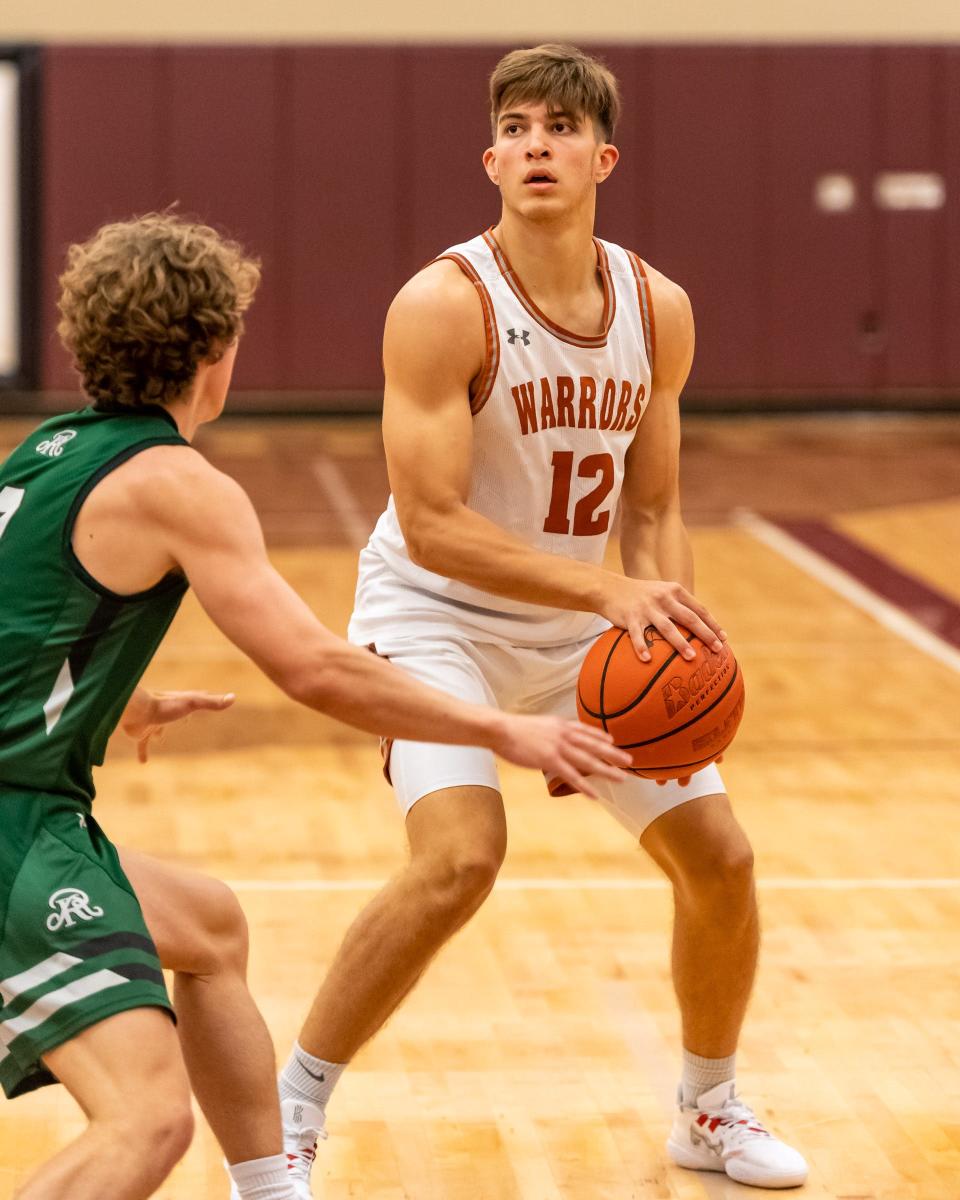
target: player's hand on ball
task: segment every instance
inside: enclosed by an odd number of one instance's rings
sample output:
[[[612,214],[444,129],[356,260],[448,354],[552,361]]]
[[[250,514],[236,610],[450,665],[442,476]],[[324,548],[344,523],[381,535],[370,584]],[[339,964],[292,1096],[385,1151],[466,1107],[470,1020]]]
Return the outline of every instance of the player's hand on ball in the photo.
[[[643,630],[652,625],[667,642],[689,660],[695,654],[676,625],[684,626],[714,652],[719,652],[727,635],[707,608],[679,583],[659,580],[641,580],[615,575],[601,613],[615,626],[628,630],[633,644],[640,659],[645,662],[651,659]]]
[[[518,765],[540,769],[549,776],[558,776],[573,788],[592,798],[597,799],[597,793],[588,781],[588,776],[596,775],[615,781],[624,779],[620,768],[630,766],[630,755],[614,745],[611,737],[605,731],[555,717],[510,715],[504,722],[504,728],[495,750],[504,758]]]
[[[121,727],[125,734],[137,742],[137,756],[140,763],[147,763],[149,755],[149,746],[152,739],[162,740],[166,726],[199,711],[221,711],[231,706],[235,699],[234,694],[213,694],[201,691],[163,692],[151,693],[138,687],[128,704],[121,719]]]

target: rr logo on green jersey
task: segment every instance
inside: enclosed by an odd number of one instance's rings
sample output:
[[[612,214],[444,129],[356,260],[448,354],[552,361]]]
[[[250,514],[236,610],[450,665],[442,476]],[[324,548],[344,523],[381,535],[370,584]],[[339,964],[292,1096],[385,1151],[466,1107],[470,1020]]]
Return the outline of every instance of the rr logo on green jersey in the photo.
[[[57,910],[46,921],[47,929],[55,933],[65,926],[71,928],[77,919],[88,921],[104,916],[104,910],[98,906],[92,906],[88,894],[80,888],[68,887],[58,890],[50,896],[48,903],[50,908]]]
[[[77,436],[77,431],[70,429],[59,432],[49,439],[44,440],[36,446],[37,453],[53,458],[58,458],[62,455],[65,445]]]

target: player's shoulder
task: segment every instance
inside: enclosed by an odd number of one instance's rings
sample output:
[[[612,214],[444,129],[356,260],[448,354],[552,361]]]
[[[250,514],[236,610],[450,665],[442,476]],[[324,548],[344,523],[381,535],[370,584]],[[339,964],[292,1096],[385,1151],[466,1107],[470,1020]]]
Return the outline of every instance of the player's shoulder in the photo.
[[[143,516],[165,525],[187,523],[203,519],[213,505],[235,502],[247,496],[240,485],[228,475],[216,468],[191,445],[173,444],[150,446],[121,467],[117,474],[117,482],[124,487],[132,505]]]
[[[428,265],[409,280],[395,297],[387,316],[384,338],[384,360],[388,378],[395,379],[401,374],[409,372],[418,378],[471,381],[483,367],[486,351],[486,342],[483,309],[475,286],[453,261],[441,259]]]
[[[402,320],[428,320],[445,327],[463,321],[471,322],[475,320],[478,300],[475,285],[455,262],[446,258],[440,258],[428,264],[407,281],[394,298],[390,308],[390,318]]]
[[[692,307],[687,293],[682,286],[644,260],[640,259],[649,288],[659,333],[661,322],[692,322]]]
[[[681,387],[689,372],[694,348],[695,332],[691,303],[684,287],[644,261],[640,260],[648,287],[653,314],[655,345],[653,360],[655,384],[669,386],[678,383]]]

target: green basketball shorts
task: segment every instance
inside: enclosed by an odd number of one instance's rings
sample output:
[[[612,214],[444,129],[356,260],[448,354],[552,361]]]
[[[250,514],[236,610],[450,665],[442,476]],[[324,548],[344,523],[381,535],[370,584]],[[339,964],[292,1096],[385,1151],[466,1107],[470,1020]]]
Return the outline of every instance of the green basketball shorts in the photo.
[[[110,1015],[140,1007],[161,1007],[173,1014],[156,949],[146,927],[139,902],[121,868],[116,850],[80,802],[50,794],[0,790],[0,1084],[8,1098],[56,1081],[40,1057]]]

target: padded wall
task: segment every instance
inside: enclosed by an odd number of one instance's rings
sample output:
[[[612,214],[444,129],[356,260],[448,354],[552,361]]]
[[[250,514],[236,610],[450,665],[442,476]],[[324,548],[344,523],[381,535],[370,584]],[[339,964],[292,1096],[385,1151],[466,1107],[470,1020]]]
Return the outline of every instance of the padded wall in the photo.
[[[719,396],[763,390],[857,395],[893,387],[960,388],[960,216],[960,47],[600,46],[624,85],[625,115],[617,138],[622,161],[599,195],[598,233],[632,247],[688,289],[698,321],[698,350],[691,387]],[[389,299],[406,278],[437,252],[497,220],[499,198],[483,173],[479,158],[489,139],[484,81],[501,48],[448,46],[104,47],[51,47],[46,54],[43,157],[44,388],[71,388],[70,370],[54,336],[56,279],[65,247],[106,221],[174,203],[229,230],[263,258],[264,280],[238,366],[236,387],[269,390],[373,390],[380,386],[380,333]],[[870,197],[879,170],[938,170],[947,181],[947,205],[929,212],[881,212]],[[828,171],[848,174],[858,189],[850,211],[825,214],[812,202],[815,180]]]

